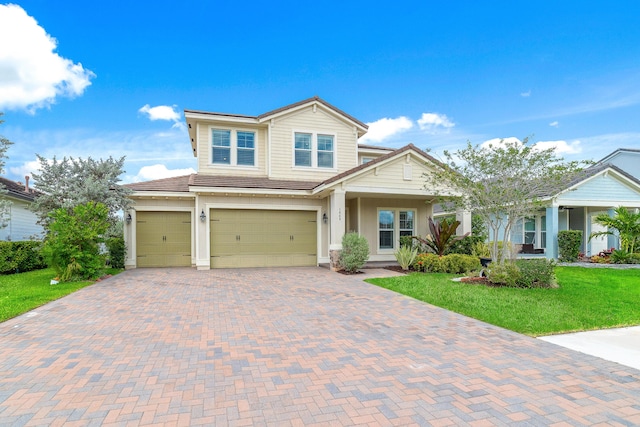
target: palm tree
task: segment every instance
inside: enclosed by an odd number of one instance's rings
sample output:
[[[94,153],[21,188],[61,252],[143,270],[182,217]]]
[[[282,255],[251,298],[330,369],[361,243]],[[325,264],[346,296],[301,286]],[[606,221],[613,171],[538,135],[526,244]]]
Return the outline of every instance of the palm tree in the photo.
[[[606,231],[593,233],[589,236],[589,240],[594,237],[605,235],[614,235],[613,229],[617,231],[620,237],[621,249],[629,253],[633,253],[638,248],[640,248],[640,213],[633,213],[624,207],[620,206],[614,209],[615,215],[612,217],[607,214],[600,214],[595,217],[595,221],[599,224],[606,226],[610,230]]]

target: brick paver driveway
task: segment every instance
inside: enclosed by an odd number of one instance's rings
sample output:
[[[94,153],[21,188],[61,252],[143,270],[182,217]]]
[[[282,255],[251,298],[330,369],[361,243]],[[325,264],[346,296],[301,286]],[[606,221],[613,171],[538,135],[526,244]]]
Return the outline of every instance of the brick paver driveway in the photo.
[[[146,269],[126,272],[0,325],[0,425],[172,424],[261,425],[409,425],[552,425],[640,425],[640,371],[506,331],[363,283],[362,276],[348,277],[317,268],[198,271],[190,269]]]

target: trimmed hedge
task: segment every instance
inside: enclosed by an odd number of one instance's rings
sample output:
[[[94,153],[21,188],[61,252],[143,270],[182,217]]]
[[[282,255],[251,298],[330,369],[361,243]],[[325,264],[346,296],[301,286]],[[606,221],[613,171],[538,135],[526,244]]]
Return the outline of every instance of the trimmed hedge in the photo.
[[[126,247],[123,237],[113,237],[106,240],[106,245],[108,249],[109,253],[109,262],[111,267],[116,268],[125,268],[125,263]]]
[[[441,256],[431,253],[418,254],[412,265],[414,270],[435,273],[445,273],[460,274],[481,269],[479,258],[475,256],[459,254],[452,254]]]
[[[580,251],[580,247],[582,239],[582,230],[563,230],[558,232],[558,237],[559,259],[564,262],[573,262],[577,261]]]
[[[36,241],[0,241],[0,274],[12,274],[20,272],[24,272],[46,268],[46,264],[41,253],[42,242]]]

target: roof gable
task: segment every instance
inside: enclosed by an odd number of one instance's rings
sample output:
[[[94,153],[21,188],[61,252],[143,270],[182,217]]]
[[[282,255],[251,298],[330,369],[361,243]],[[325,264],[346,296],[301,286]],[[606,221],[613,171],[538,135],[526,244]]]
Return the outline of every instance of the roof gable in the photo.
[[[555,196],[560,201],[565,201],[578,200],[583,201],[587,200],[604,202],[614,205],[620,202],[636,201],[640,204],[640,181],[631,175],[614,165],[608,164],[599,164],[585,170],[582,175],[570,183],[567,188]]]

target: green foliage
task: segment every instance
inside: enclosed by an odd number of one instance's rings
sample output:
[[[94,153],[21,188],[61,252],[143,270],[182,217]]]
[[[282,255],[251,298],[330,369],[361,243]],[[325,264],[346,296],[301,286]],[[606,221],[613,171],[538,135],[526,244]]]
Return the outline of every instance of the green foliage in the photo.
[[[439,256],[431,253],[423,253],[417,255],[413,263],[413,270],[431,273],[453,273],[457,274],[480,270],[480,263],[478,258],[474,256],[461,254],[451,254],[443,256]]]
[[[124,268],[125,264],[126,246],[123,237],[111,237],[106,240],[106,245],[108,249],[109,255],[109,263],[111,267],[116,268]]]
[[[546,288],[555,286],[555,264],[553,260],[541,259],[521,260],[509,261],[499,264],[490,264],[487,270],[487,279],[494,284],[511,287],[530,288]]]
[[[474,255],[474,248],[479,244],[486,242],[488,235],[487,228],[482,218],[477,215],[472,215],[472,228],[471,235],[468,235],[462,239],[454,242],[447,250],[444,254],[449,254],[453,253],[460,254]],[[487,254],[487,258],[491,255]]]
[[[411,236],[400,236],[399,241],[401,249],[402,247],[406,247],[411,248],[415,246],[413,241],[413,237]]]
[[[640,213],[632,213],[622,205],[614,209],[615,216],[611,217],[607,214],[601,214],[595,217],[596,222],[609,228],[607,231],[592,233],[589,238],[589,240],[594,237],[605,235],[614,235],[614,230],[619,233],[621,249],[627,252],[632,253],[640,248]]]
[[[619,250],[614,250],[610,256],[610,262],[616,264],[640,264],[640,253],[630,253],[621,249]]]
[[[488,244],[485,242],[478,242],[473,246],[471,255],[484,258],[490,258],[490,250]]]
[[[122,168],[125,158],[101,160],[97,161],[90,157],[86,160],[65,157],[60,161],[55,158],[50,162],[45,158],[38,155],[39,164],[39,173],[34,173],[35,187],[42,192],[33,203],[31,208],[39,218],[39,223],[46,226],[50,220],[49,213],[60,208],[64,208],[70,213],[75,206],[91,202],[103,204],[107,207],[109,222],[115,224],[118,220],[119,212],[125,211],[130,207],[132,202],[128,197],[131,192],[128,188],[119,185],[120,177],[124,172]]]
[[[430,216],[428,219],[429,228],[431,234],[423,238],[417,236],[413,236],[419,243],[426,246],[436,254],[442,256],[450,247],[455,242],[461,240],[469,235],[467,232],[464,236],[456,236],[456,230],[460,224],[460,221],[443,219],[439,221],[434,221]]]
[[[413,248],[410,246],[404,246],[400,245],[402,246],[394,253],[394,255],[397,261],[400,265],[403,270],[408,270],[414,261],[417,255],[418,248]]]
[[[580,247],[582,240],[582,231],[578,230],[563,230],[558,232],[558,237],[559,259],[564,262],[574,262],[578,259],[580,251]]]
[[[518,281],[520,277],[520,270],[514,262],[506,261],[502,263],[490,263],[487,269],[487,279],[492,283],[499,285],[511,287],[517,287]]]
[[[0,241],[0,274],[11,274],[19,272],[25,272],[45,268],[46,264],[41,253],[42,243],[37,241],[18,241],[12,242]]]
[[[108,219],[108,209],[105,205],[100,203],[89,202],[74,207],[71,212],[63,208],[57,209],[50,214],[49,232],[45,240],[44,255],[49,265],[55,269],[61,281],[85,279],[91,279],[99,276],[103,270],[105,265],[104,257],[100,252],[99,244],[104,241],[104,235],[109,226]]]
[[[554,261],[542,258],[540,259],[518,259],[515,263],[519,269],[519,277],[517,281],[517,286],[525,288],[539,288],[556,287],[555,269],[556,265]]]
[[[359,234],[354,232],[349,232],[344,235],[342,241],[342,249],[339,262],[341,267],[348,272],[355,272],[364,266],[369,257],[369,246],[367,240]]]
[[[491,235],[489,239],[494,243],[491,251],[494,262],[502,262],[505,254],[497,249],[497,241],[504,234],[509,243],[511,236],[511,229],[519,218],[534,215],[539,208],[543,206],[543,200],[561,190],[580,173],[582,164],[577,162],[566,162],[556,156],[554,149],[541,149],[530,144],[526,138],[522,142],[503,140],[495,144],[473,146],[469,142],[466,148],[452,152],[444,151],[445,163],[435,163],[432,171],[425,174],[427,188],[443,189],[437,194],[440,203],[447,203],[454,209],[464,209],[480,216],[488,228]],[[452,193],[461,195],[458,197],[447,196]]]

